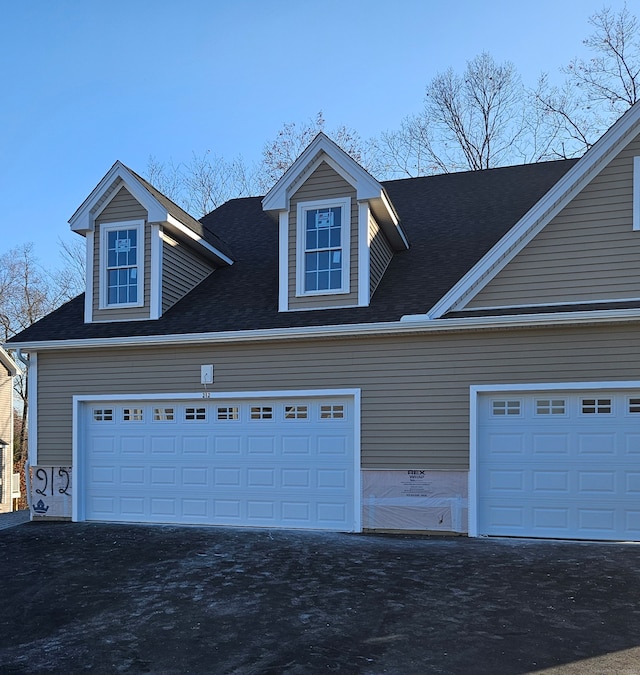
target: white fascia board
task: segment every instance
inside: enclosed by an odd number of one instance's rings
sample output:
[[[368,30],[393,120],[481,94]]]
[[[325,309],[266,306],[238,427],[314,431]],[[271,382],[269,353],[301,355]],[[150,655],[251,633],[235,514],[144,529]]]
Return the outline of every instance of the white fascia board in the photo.
[[[164,222],[167,218],[168,212],[121,162],[117,161],[111,168],[83,203],[69,220],[72,231],[87,232],[93,230],[95,219],[111,200],[106,201],[97,213],[93,213],[92,211],[105,192],[118,177],[122,180],[123,185],[148,212],[148,221]]]
[[[620,309],[590,311],[549,313],[533,315],[511,315],[496,317],[470,317],[447,319],[430,319],[422,317],[392,322],[255,330],[143,336],[132,336],[113,338],[72,339],[35,342],[9,343],[6,347],[28,351],[60,350],[104,347],[121,347],[244,343],[294,339],[312,339],[441,333],[465,331],[475,331],[487,328],[496,329],[512,329],[538,327],[555,327],[640,322],[640,309]]]
[[[16,376],[20,370],[17,363],[13,360],[11,356],[0,346],[0,363],[8,370],[12,377]]]
[[[492,393],[523,392],[521,393],[544,391],[588,391],[623,390],[627,389],[634,390],[640,388],[640,380],[630,380],[628,381],[581,381],[538,383],[530,383],[471,385],[470,390],[473,395]]]
[[[352,179],[344,178],[356,188],[358,199],[368,199],[379,198],[383,187],[363,168],[326,135],[320,132],[267,194],[262,201],[263,211],[279,211],[287,209],[287,202],[291,187],[307,169],[308,165],[314,162],[319,153],[323,153],[334,162],[333,168],[340,167],[339,174],[345,172]]]
[[[159,224],[155,223],[151,227],[151,262],[150,285],[150,320],[158,319],[162,314],[162,260],[163,242],[161,236],[161,228]]]
[[[204,399],[211,400],[236,400],[260,398],[290,398],[297,397],[316,398],[339,397],[350,397],[357,401],[362,391],[358,388],[344,389],[328,388],[326,389],[299,389],[240,391],[200,391],[188,393],[183,392],[175,393],[150,393],[134,394],[130,392],[118,394],[86,394],[73,396],[74,408],[77,403],[88,402],[121,401],[148,401]]]
[[[408,250],[410,246],[394,208],[387,195],[385,190],[382,190],[379,200],[383,207],[383,210],[388,219],[388,223],[383,220],[379,222],[384,228],[387,235],[392,242],[397,245],[396,238],[400,243],[400,249]]]
[[[86,234],[85,271],[86,269],[85,280],[86,285],[85,289],[84,310],[84,322],[90,324],[93,320],[94,277],[93,279],[94,261],[94,249],[95,243],[94,239],[95,235],[94,231],[88,231]]]
[[[37,465],[38,461],[38,357],[37,351],[29,353],[29,361],[28,372],[29,384],[27,397],[28,401],[27,429],[28,437],[28,460],[31,466]]]
[[[202,237],[179,221],[170,214],[167,214],[165,221],[169,227],[174,229],[203,248],[220,261],[229,265],[233,265],[234,261],[209,243]]]
[[[288,211],[281,211],[279,214],[279,229],[278,248],[279,270],[279,290],[278,299],[280,312],[284,312],[288,311],[288,297],[289,291],[288,287],[289,279],[289,262],[288,257],[289,235],[289,215]]]
[[[370,255],[369,232],[369,203],[365,201],[358,203],[358,221],[357,225],[358,231],[358,306],[368,306],[370,302]]]
[[[470,300],[514,258],[595,176],[612,159],[612,155],[620,152],[634,137],[640,122],[640,103],[635,105],[612,126],[584,155],[514,226],[471,270],[423,316],[436,319],[441,317],[461,302]]]

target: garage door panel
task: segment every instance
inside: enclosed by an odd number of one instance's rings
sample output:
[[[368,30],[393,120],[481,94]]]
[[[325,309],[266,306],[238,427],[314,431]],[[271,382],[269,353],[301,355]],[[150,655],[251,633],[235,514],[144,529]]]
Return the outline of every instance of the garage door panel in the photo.
[[[311,453],[311,439],[308,435],[300,436],[294,436],[284,435],[282,439],[282,452],[283,456],[294,455],[310,457]]]
[[[545,507],[532,507],[531,512],[531,527],[538,531],[554,532],[556,536],[564,536],[568,530],[570,523],[570,518],[569,509],[565,507],[556,507],[549,506]]]
[[[276,447],[276,438],[273,436],[249,436],[247,439],[247,450],[249,455],[261,455],[266,454],[271,455],[275,455]]]
[[[144,435],[137,435],[133,436],[121,436],[119,439],[119,450],[122,455],[138,455],[145,454],[146,450],[146,439]]]
[[[532,438],[531,449],[534,457],[541,455],[555,455],[561,457],[570,455],[570,436],[566,433],[538,433],[534,432],[531,434]]]
[[[90,520],[200,523],[353,530],[355,519],[354,433],[350,401],[344,399],[340,402],[310,400],[289,406],[279,402],[239,401],[230,405],[212,401],[194,406],[178,402],[148,403],[115,403],[110,409],[109,434],[103,433],[106,421],[94,419],[88,409],[85,517]]]
[[[542,470],[532,469],[532,486],[534,493],[541,495],[546,494],[551,494],[556,495],[560,494],[568,496],[570,487],[570,475],[568,470]]]
[[[209,438],[205,435],[199,436],[183,436],[181,440],[181,449],[183,455],[203,455],[208,453],[208,442]]]
[[[146,475],[146,470],[144,466],[131,466],[121,465],[119,469],[120,480],[121,484],[138,488],[145,485],[147,480]]]
[[[577,447],[577,451],[579,455],[588,455],[593,456],[597,455],[604,456],[614,456],[616,453],[617,446],[615,433],[578,433],[577,438],[578,442]]]
[[[91,438],[91,450],[94,455],[114,455],[116,451],[116,439],[114,435],[97,435]]]
[[[150,442],[151,448],[151,456],[160,455],[171,455],[175,456],[177,453],[176,435],[168,434],[167,435],[157,436],[151,436]]]
[[[222,436],[216,435],[213,439],[213,455],[237,455],[242,453],[242,438],[239,436]]]
[[[624,449],[625,455],[640,455],[640,433],[624,433]]]
[[[640,495],[640,415],[631,413],[629,393],[623,391],[596,395],[578,391],[547,394],[481,395],[478,431],[478,526],[480,534],[598,539],[640,539],[639,499]],[[510,417],[503,413],[509,400],[518,414]],[[519,436],[522,442],[522,452],[510,452]],[[563,414],[547,414],[554,407]],[[499,405],[493,407],[492,400],[498,400]]]

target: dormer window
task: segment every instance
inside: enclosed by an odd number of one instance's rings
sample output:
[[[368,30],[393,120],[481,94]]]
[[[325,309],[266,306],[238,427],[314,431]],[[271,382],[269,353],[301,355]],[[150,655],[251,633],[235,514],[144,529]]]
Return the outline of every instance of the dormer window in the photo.
[[[143,305],[143,270],[142,265],[144,254],[144,221],[129,221],[125,222],[102,225],[101,254],[101,277],[100,308],[117,307],[134,307]]]
[[[297,210],[298,233],[297,295],[310,295],[344,293],[349,293],[349,272],[350,218],[351,200],[347,198],[336,200],[327,200],[299,203]]]

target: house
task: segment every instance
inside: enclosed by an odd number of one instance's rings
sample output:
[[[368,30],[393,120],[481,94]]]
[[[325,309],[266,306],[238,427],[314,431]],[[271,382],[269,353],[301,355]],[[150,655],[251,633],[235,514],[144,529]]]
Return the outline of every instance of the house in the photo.
[[[0,346],[0,513],[12,512],[13,445],[13,382],[18,370],[15,362],[4,349]]]
[[[380,183],[324,135],[319,134],[265,197],[233,199],[197,222],[122,163],[116,162],[70,219],[71,229],[87,238],[87,291],[10,340],[7,346],[30,361],[30,463],[41,481],[31,500],[34,517],[60,516],[77,520],[206,524],[337,530],[414,530],[507,536],[640,541],[640,105],[627,112],[582,158]]]

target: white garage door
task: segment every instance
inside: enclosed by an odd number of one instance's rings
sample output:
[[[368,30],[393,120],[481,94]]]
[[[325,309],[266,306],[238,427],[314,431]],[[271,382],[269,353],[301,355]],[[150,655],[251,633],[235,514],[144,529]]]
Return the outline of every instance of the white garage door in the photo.
[[[84,520],[205,524],[303,528],[351,531],[357,528],[356,508],[353,399],[348,397],[326,399],[293,397],[285,399],[236,400],[184,400],[96,402],[85,403],[85,455],[81,468]]]
[[[622,391],[560,392],[483,395],[479,397],[478,460],[478,534],[512,536],[613,540],[640,540],[640,392]]]

